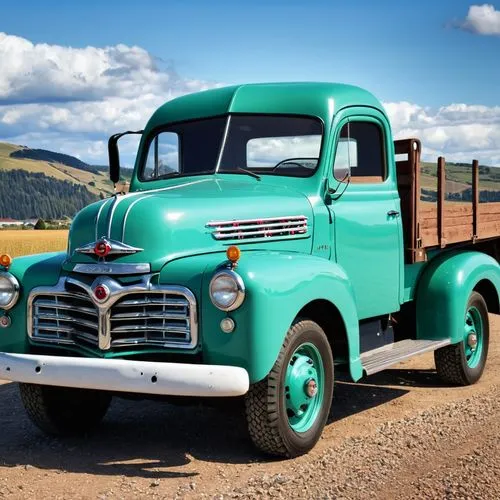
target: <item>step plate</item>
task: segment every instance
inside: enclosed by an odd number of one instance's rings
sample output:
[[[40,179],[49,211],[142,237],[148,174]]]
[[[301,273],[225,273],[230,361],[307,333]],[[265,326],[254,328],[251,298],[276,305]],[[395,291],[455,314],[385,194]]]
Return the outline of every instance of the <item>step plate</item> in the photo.
[[[363,368],[367,375],[374,374],[402,361],[423,353],[435,350],[451,344],[451,339],[444,339],[436,341],[430,340],[412,340],[409,339],[397,342],[363,353],[361,357]]]

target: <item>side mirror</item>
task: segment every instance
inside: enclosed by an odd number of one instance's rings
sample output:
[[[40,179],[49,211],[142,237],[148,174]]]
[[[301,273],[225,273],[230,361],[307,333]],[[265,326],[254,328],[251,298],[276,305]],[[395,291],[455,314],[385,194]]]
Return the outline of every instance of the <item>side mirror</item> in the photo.
[[[112,184],[117,184],[120,179],[120,162],[118,144],[118,140],[125,135],[132,134],[142,134],[143,130],[138,131],[128,131],[112,135],[108,141],[109,170],[110,180],[114,183]]]

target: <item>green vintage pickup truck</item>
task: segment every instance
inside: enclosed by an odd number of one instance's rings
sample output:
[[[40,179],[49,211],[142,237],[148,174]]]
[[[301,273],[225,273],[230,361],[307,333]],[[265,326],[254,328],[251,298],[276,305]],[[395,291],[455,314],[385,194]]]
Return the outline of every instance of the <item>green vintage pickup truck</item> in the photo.
[[[434,351],[437,372],[449,385],[472,384],[481,377],[487,357],[489,336],[488,312],[499,313],[500,270],[498,256],[500,204],[479,202],[478,162],[471,164],[472,202],[455,204],[446,199],[446,166],[443,158],[438,159],[436,202],[422,201],[420,181],[420,142],[416,139],[393,141],[389,120],[380,102],[369,92],[349,85],[322,83],[244,84],[196,93],[169,101],[155,112],[142,132],[141,137],[129,194],[118,194],[84,208],[73,220],[66,252],[0,259],[0,378],[17,382],[29,418],[46,433],[59,434],[87,431],[103,418],[113,395],[133,394],[193,397],[244,397],[249,433],[256,446],[267,453],[291,457],[308,452],[319,439],[331,408],[335,370],[345,367],[354,382],[419,353]],[[109,139],[110,177],[117,184],[120,174],[118,134]]]

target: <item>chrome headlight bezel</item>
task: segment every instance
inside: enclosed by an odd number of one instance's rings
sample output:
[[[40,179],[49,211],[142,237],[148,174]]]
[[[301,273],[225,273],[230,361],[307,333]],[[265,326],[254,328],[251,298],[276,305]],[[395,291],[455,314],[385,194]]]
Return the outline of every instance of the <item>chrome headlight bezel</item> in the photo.
[[[20,286],[18,281],[15,276],[8,272],[0,272],[0,279],[4,278],[10,283],[12,288],[10,301],[5,304],[0,304],[0,310],[9,310],[16,305],[19,298],[20,290]]]
[[[240,307],[244,300],[246,295],[246,290],[242,277],[230,269],[224,269],[216,272],[210,281],[209,290],[210,298],[214,306],[223,311],[227,312],[235,310]],[[217,301],[214,296],[214,286],[219,279],[228,279],[232,281],[234,285],[234,299],[228,306]]]

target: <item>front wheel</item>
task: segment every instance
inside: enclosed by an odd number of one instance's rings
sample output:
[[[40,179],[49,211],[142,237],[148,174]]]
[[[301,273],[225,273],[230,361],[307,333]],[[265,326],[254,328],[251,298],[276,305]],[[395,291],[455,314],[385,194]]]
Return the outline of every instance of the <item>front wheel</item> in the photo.
[[[309,320],[302,320],[295,323],[288,332],[276,362],[268,376],[264,380],[252,385],[246,396],[246,411],[249,433],[255,445],[264,452],[277,456],[294,457],[308,452],[318,441],[325,425],[331,405],[333,392],[334,370],[333,358],[330,345],[324,332],[318,324]]]
[[[467,303],[463,329],[463,339],[460,343],[444,347],[435,351],[435,363],[438,374],[445,382],[460,385],[471,385],[479,380],[484,370],[488,353],[489,339],[489,322],[487,306],[482,296],[476,292],[472,292]]]
[[[31,421],[44,432],[51,435],[67,435],[82,434],[97,426],[105,415],[111,402],[111,396],[108,392],[84,389],[80,389],[21,383],[19,385],[22,402]]]

